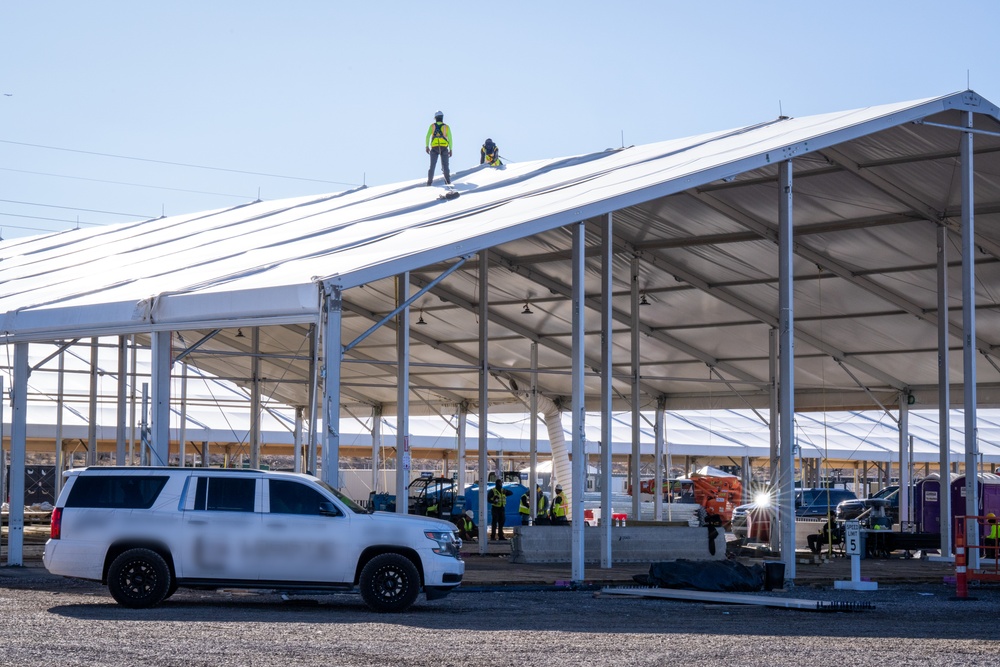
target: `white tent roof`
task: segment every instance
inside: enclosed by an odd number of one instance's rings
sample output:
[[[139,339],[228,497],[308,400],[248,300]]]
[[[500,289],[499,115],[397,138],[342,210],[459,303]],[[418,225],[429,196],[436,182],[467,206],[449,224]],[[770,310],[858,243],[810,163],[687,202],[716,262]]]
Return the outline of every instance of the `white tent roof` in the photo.
[[[1000,405],[1000,368],[993,358],[1000,329],[1000,110],[971,91],[951,95],[802,118],[781,118],[744,128],[573,157],[507,165],[505,169],[477,168],[455,175],[461,198],[446,202],[418,181],[2,242],[0,246],[0,335],[17,342],[173,329],[178,350],[212,334],[187,362],[245,385],[249,376],[248,345],[236,328],[269,324],[261,344],[267,395],[289,405],[307,404],[308,326],[319,322],[323,285],[343,288],[345,343],[362,333],[394,308],[393,277],[408,270],[413,287],[424,287],[463,258],[472,258],[413,304],[411,385],[414,409],[478,401],[476,251],[490,249],[490,400],[523,410],[515,395],[528,384],[525,361],[531,342],[539,344],[540,391],[553,398],[569,395],[569,223],[586,222],[590,249],[598,245],[602,215],[613,213],[615,242],[614,346],[617,390],[627,396],[630,265],[638,259],[638,283],[649,306],[639,308],[644,408],[664,396],[669,410],[767,406],[768,332],[777,324],[777,163],[793,159],[795,203],[796,406],[801,409],[848,409],[895,405],[901,391],[914,392],[918,406],[936,406],[936,227],[948,226],[950,260],[955,261],[960,208],[958,144],[965,111],[975,113],[975,140],[977,368],[981,404]],[[348,353],[341,380],[345,403],[381,406],[391,414],[397,396],[394,368],[394,337],[389,323]],[[587,262],[586,346],[597,350],[600,259],[590,252]],[[600,385],[595,374],[586,380],[589,405],[595,407]],[[951,346],[962,344],[958,310],[952,313]],[[952,381],[960,392],[960,364],[954,360]]]

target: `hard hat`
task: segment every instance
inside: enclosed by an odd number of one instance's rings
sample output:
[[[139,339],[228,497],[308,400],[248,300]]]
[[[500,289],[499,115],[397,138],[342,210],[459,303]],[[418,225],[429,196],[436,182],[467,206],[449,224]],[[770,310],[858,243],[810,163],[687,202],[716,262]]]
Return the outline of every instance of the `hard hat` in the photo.
[[[434,115],[435,119],[439,119],[443,118],[443,112],[439,110],[440,111],[436,111]]]
[[[472,519],[473,519],[474,515],[472,511],[470,510],[466,510],[464,513],[467,518]]]
[[[563,489],[561,485],[557,485],[555,488],[555,489],[557,492],[561,492]]]
[[[986,515],[987,520],[990,521],[995,521],[996,519],[996,515],[991,512]]]

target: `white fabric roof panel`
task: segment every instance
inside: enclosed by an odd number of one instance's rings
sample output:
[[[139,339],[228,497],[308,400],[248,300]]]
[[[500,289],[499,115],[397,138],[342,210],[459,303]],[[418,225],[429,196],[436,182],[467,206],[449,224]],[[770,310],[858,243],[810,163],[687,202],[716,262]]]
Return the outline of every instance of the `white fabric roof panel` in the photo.
[[[268,272],[268,284],[312,283],[317,276],[341,276],[348,286],[350,273],[387,261],[513,226],[695,174],[696,172],[779,149],[786,144],[814,140],[824,133],[845,131],[856,125],[931,101],[922,101],[777,122],[761,127],[631,148],[556,169],[560,161],[508,165],[507,171],[481,170],[458,184],[459,189],[474,189],[444,216],[433,198],[437,195],[415,187],[386,198],[387,187],[359,191],[319,204],[309,204],[308,198],[272,203],[261,203],[212,214],[138,223],[144,232],[137,236],[133,224],[102,228],[89,236],[102,243],[62,246],[48,253],[58,265],[49,267],[45,261],[44,288],[26,304],[23,288],[38,288],[0,271],[6,290],[0,309],[6,310],[59,300],[68,307],[79,297],[80,281],[88,277],[92,290],[100,289],[116,301],[115,291],[128,292],[136,302],[160,293],[174,293],[209,288],[209,284],[228,283],[230,289],[242,289],[241,282]],[[482,208],[502,205],[502,214],[478,215],[474,225],[464,217]],[[89,261],[100,261],[103,281],[97,280]],[[487,187],[501,180],[515,182],[502,188]],[[340,215],[317,212],[316,208],[334,208]],[[542,173],[520,182],[516,181],[533,172]],[[423,226],[437,224],[432,234]],[[676,191],[690,186],[678,182]]]
[[[828,387],[830,406],[871,404],[870,398],[830,357],[844,359],[860,382],[888,405],[902,387],[914,387],[919,401],[936,402],[935,327],[935,220],[958,214],[957,132],[914,122],[926,119],[958,126],[962,111],[976,111],[976,128],[999,131],[998,108],[970,92],[797,119],[784,118],[738,129],[581,156],[508,165],[502,170],[477,167],[454,175],[461,198],[443,203],[422,180],[239,207],[0,243],[0,327],[9,340],[32,340],[159,329],[187,330],[188,344],[213,328],[226,328],[204,350],[247,352],[230,327],[318,323],[322,280],[345,287],[344,341],[351,340],[393,308],[392,277],[407,270],[418,287],[438,275],[459,257],[492,248],[490,309],[491,367],[522,384],[529,343],[537,340],[542,369],[567,370],[571,307],[566,296],[569,235],[563,227],[572,222],[588,222],[588,296],[597,297],[596,215],[615,212],[615,374],[628,374],[629,253],[640,258],[639,285],[652,306],[641,308],[644,403],[663,395],[677,407],[759,404],[766,400],[768,330],[777,320],[777,264],[774,234],[778,193],[775,164],[794,157],[797,387],[817,406]],[[440,370],[476,360],[477,261],[475,257],[412,307],[423,316],[427,327],[413,327],[412,358],[442,368],[414,367],[416,394],[426,403],[477,401],[475,372]],[[977,239],[984,250],[977,266],[981,351],[994,346],[1000,276],[1000,214],[1000,139],[976,135]],[[345,363],[343,385],[354,401],[393,407],[396,389],[392,370]],[[386,327],[354,350],[352,360],[394,361],[392,329]],[[979,354],[984,402],[1000,405],[1000,373]],[[588,365],[593,365],[599,338],[597,310],[586,309]],[[567,375],[542,375],[542,391],[553,398],[569,393]],[[246,376],[246,360],[233,372],[194,353],[189,360],[223,374]],[[293,406],[306,403],[304,384],[274,390]],[[307,362],[299,359],[281,373],[305,379]],[[710,365],[742,393],[738,397],[705,367]],[[518,406],[503,385],[493,380],[490,389]],[[598,384],[591,376],[586,391],[592,408]],[[529,320],[519,314],[526,302],[534,313]]]

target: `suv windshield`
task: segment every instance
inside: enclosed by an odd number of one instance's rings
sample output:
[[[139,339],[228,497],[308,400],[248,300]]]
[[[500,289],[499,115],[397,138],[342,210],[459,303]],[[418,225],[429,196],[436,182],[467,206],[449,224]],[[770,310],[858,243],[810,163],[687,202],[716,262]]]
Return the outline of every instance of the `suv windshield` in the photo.
[[[332,494],[348,507],[348,509],[357,514],[369,514],[370,511],[360,506],[351,499],[321,480],[317,479],[316,482],[321,486]]]

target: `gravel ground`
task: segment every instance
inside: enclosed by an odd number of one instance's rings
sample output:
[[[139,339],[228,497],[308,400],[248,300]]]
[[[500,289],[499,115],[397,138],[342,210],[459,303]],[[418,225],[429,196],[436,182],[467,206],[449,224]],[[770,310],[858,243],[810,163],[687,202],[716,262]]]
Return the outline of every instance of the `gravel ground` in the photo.
[[[619,597],[582,591],[457,592],[440,601],[419,601],[405,614],[379,615],[368,611],[356,594],[290,598],[253,592],[180,591],[159,608],[130,611],[115,604],[105,588],[93,583],[56,578],[34,568],[0,571],[0,665],[172,666],[413,665],[440,667],[488,661],[492,665],[603,665],[619,667],[668,664],[710,666],[906,665],[996,665],[997,616],[1000,611],[1000,587],[972,589],[975,601],[951,601],[955,589],[941,585],[886,586],[873,593],[800,588],[772,596],[873,603],[874,610],[834,613]]]

